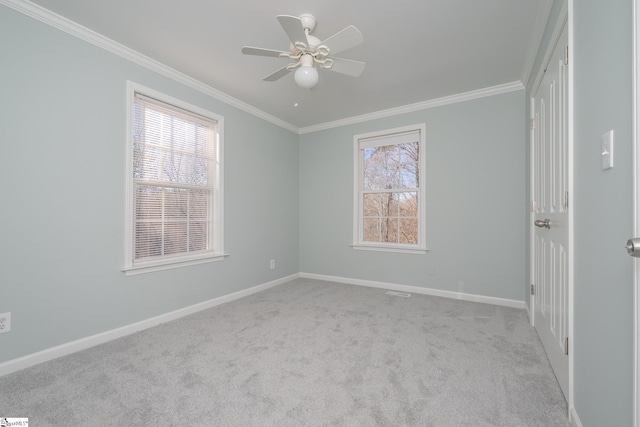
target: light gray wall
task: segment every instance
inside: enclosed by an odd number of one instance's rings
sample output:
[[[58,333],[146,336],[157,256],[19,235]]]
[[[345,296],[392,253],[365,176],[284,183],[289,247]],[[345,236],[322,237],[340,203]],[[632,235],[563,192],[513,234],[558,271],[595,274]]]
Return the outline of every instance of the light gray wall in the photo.
[[[624,246],[632,231],[632,1],[605,2],[596,0],[574,1],[574,39],[575,173],[575,405],[585,427],[609,425],[628,426],[632,424],[633,322],[633,294],[632,259],[625,253]],[[607,171],[601,170],[600,137],[611,128],[615,131],[615,168]]]
[[[523,235],[526,224],[525,152],[524,128],[524,90],[508,93],[303,135],[300,139],[300,272],[385,282],[524,301],[525,245]],[[424,255],[364,251],[351,249],[353,220],[353,135],[417,123],[426,123],[427,189],[426,210],[428,253]]]
[[[632,426],[633,406],[633,294],[632,259],[625,254],[624,244],[632,232],[632,2],[605,2],[594,0],[573,0],[573,14],[569,18],[574,24],[574,38],[570,46],[573,52],[574,94],[574,193],[572,203],[575,220],[575,243],[574,386],[575,409],[584,427]],[[605,171],[601,169],[600,136],[612,128],[615,132],[615,168]],[[561,10],[562,0],[556,0],[532,78],[542,65],[541,58],[551,41],[549,37]]]
[[[0,312],[12,312],[12,332],[0,335],[0,362],[149,318],[298,272],[298,135],[264,121],[0,5],[0,100],[2,159],[0,170]],[[230,256],[225,261],[129,277],[122,274],[124,239],[124,186],[127,80],[131,80],[224,116],[225,136],[225,247]],[[269,270],[269,259],[277,259],[277,270]]]

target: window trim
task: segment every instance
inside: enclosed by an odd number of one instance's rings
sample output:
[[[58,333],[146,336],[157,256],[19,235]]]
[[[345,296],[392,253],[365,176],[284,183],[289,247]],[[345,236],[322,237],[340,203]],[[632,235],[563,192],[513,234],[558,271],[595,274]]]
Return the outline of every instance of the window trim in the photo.
[[[164,270],[223,260],[228,254],[224,253],[224,196],[224,152],[223,148],[224,122],[223,117],[209,111],[131,81],[127,81],[126,112],[127,116],[126,125],[126,141],[125,192],[125,214],[124,265],[121,270],[127,275],[131,275]],[[213,186],[213,205],[211,215],[211,222],[213,231],[212,246],[214,250],[206,252],[199,252],[192,254],[181,254],[152,260],[134,261],[134,189],[133,166],[133,106],[136,93],[188,111],[216,122],[216,152],[217,166],[215,172],[215,182]]]
[[[350,246],[354,249],[363,250],[418,254],[425,254],[428,250],[426,238],[426,125],[422,123],[412,125],[355,135],[353,136],[354,188],[353,195],[354,199],[353,218],[353,242]],[[363,183],[362,157],[360,147],[360,140],[375,139],[409,132],[419,132],[420,136],[419,141],[420,156],[418,162],[420,172],[418,187],[418,245],[410,244],[379,242],[365,242],[362,238],[363,207],[362,203]]]

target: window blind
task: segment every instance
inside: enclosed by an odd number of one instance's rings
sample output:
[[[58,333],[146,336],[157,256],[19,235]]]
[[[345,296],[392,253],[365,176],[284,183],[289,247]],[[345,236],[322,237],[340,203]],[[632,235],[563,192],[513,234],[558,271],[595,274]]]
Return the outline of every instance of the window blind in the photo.
[[[212,234],[212,208],[216,176],[216,121],[135,92],[133,108],[133,122],[134,244],[133,257],[135,261],[187,254],[211,250]]]
[[[420,141],[420,130],[411,131],[398,133],[394,133],[361,139],[358,140],[359,147],[360,149],[374,147],[393,145],[418,142]]]

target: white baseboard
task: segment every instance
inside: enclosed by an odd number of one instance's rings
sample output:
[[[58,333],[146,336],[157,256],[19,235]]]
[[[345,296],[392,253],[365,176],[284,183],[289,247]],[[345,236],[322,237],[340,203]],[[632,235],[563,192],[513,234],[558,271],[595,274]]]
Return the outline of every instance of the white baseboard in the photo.
[[[15,359],[0,363],[0,376],[1,376],[70,354],[168,322],[188,315],[268,289],[300,277],[370,287],[463,300],[516,308],[525,309],[525,302],[521,301],[456,292],[382,282],[307,273],[297,273],[279,279],[193,305],[125,326],[57,346]]]
[[[524,309],[526,304],[522,301],[492,297],[449,291],[405,285],[349,278],[331,276],[309,273],[304,273],[300,272],[299,277],[304,278],[315,279],[334,282],[385,289],[397,291],[435,296],[461,300],[484,303],[515,308]]]
[[[575,409],[575,407],[571,407],[570,410],[570,417],[571,425],[574,427],[583,427],[583,425]]]
[[[297,273],[279,279],[193,305],[148,319],[115,329],[80,339],[15,359],[0,363],[0,376],[1,376],[79,351],[159,325],[185,316],[265,290],[300,277]]]

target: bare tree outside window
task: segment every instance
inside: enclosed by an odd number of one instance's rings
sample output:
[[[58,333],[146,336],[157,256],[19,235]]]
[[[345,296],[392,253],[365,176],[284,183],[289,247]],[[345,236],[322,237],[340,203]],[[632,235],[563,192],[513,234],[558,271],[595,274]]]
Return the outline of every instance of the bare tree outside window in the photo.
[[[388,242],[417,244],[418,240],[417,218],[419,171],[419,146],[418,142],[376,147],[364,148],[364,190],[363,194],[364,222],[364,240],[374,242]]]

